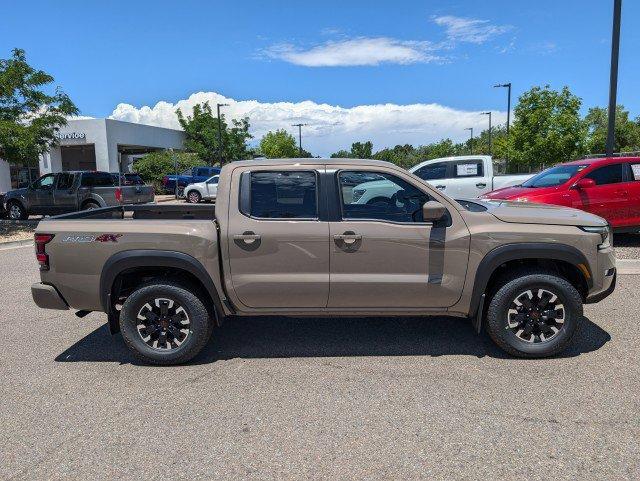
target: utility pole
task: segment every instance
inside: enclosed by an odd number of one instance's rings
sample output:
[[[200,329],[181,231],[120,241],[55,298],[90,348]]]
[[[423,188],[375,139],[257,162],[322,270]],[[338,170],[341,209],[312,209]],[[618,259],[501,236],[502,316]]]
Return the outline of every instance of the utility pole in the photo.
[[[610,77],[608,115],[608,128],[606,144],[606,155],[611,157],[614,153],[615,147],[615,123],[617,100],[617,89],[618,67],[621,20],[621,8],[622,0],[614,0],[611,56]]]
[[[469,130],[470,132],[470,154],[473,154],[473,127],[469,128],[465,128],[465,130]]]
[[[218,131],[218,156],[221,168],[223,165],[223,153],[222,136],[222,132],[220,108],[230,105],[228,104],[217,103],[217,109]]]
[[[291,126],[298,127],[299,133],[299,157],[302,158],[302,150],[301,137],[302,139],[301,132],[301,128],[302,126],[306,126],[309,124],[299,123],[297,124],[291,124],[293,125]]]
[[[178,167],[177,156],[176,156],[173,148],[170,148],[169,150],[171,154],[172,159],[174,163],[175,182],[174,191],[176,201],[179,197],[178,175]]]
[[[493,154],[492,153],[492,112],[488,111],[489,112],[483,112],[480,114],[484,115],[488,115],[489,122],[488,137],[489,151],[489,155]]]

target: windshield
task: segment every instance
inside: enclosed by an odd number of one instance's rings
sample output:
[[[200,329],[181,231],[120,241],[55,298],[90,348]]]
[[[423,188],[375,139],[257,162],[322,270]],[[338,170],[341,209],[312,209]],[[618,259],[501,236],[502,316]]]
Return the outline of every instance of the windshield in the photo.
[[[571,165],[561,165],[546,170],[536,175],[522,183],[522,187],[532,188],[558,186],[565,183],[577,173],[587,167],[587,165],[577,165],[573,164]]]

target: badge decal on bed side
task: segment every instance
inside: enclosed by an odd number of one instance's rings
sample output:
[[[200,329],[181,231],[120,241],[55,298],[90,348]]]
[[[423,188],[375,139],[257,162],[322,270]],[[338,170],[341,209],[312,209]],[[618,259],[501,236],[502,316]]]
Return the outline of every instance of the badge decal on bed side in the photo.
[[[123,234],[101,234],[95,238],[95,241],[100,242],[118,242],[118,238],[123,236],[121,235]]]
[[[118,242],[118,238],[123,236],[121,234],[102,234],[97,236],[91,235],[68,235],[63,238],[61,242],[70,243],[79,243],[102,242]]]

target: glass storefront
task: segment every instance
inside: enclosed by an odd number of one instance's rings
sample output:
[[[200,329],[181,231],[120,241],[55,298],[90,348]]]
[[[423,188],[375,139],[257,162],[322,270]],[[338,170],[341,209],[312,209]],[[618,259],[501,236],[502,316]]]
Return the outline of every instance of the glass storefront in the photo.
[[[38,167],[25,167],[13,165],[10,165],[10,170],[11,188],[14,189],[26,187],[40,176]]]

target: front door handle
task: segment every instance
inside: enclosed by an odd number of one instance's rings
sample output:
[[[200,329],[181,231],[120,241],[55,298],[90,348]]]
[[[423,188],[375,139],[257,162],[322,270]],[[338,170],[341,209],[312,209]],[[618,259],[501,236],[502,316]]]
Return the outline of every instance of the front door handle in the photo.
[[[338,241],[341,241],[348,245],[353,244],[357,241],[362,239],[362,235],[356,234],[349,234],[345,233],[345,234],[334,235],[334,239]]]
[[[440,190],[445,190],[446,188],[446,186],[444,185],[437,185],[436,188]]]
[[[476,187],[481,188],[485,188],[487,184],[485,183],[478,183],[477,182]]]
[[[254,232],[248,231],[246,233],[234,235],[234,240],[242,241],[248,244],[251,244],[261,239],[261,235],[253,233]]]

